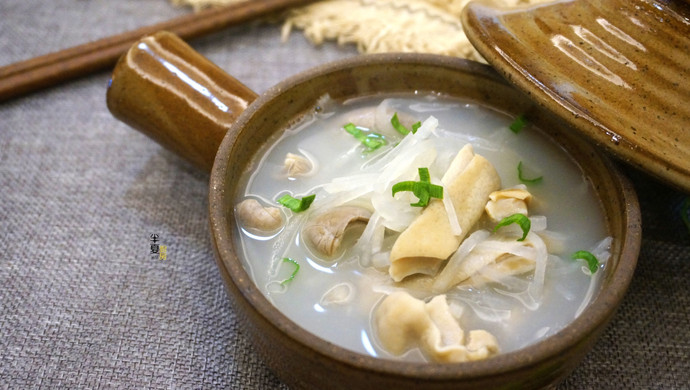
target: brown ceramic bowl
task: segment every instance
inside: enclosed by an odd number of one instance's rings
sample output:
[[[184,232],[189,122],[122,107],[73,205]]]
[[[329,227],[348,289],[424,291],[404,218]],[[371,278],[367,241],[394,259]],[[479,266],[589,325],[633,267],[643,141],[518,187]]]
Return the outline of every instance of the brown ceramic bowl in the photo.
[[[291,78],[268,90],[242,111],[242,105],[256,96],[169,34],[162,34],[136,44],[117,66],[108,93],[108,105],[113,113],[203,167],[205,158],[197,158],[203,145],[213,143],[217,136],[208,136],[198,124],[224,132],[226,122],[234,122],[218,147],[210,178],[210,223],[216,259],[234,308],[243,328],[250,336],[257,352],[278,377],[293,388],[332,389],[401,389],[540,388],[554,386],[571,372],[590,349],[615,312],[631,280],[639,251],[641,230],[639,208],[633,188],[609,160],[557,118],[543,112],[522,93],[509,85],[488,66],[460,59],[432,55],[398,54],[360,56],[322,66]],[[580,316],[558,333],[521,350],[470,363],[413,363],[381,359],[352,352],[314,336],[283,315],[264,297],[243,266],[235,246],[240,234],[232,212],[238,189],[238,178],[249,169],[252,157],[266,140],[314,108],[317,99],[327,93],[334,99],[413,91],[429,91],[469,99],[514,115],[527,112],[534,123],[559,144],[580,164],[600,200],[609,233],[614,239],[611,258],[606,266],[600,289]],[[225,88],[240,88],[240,98],[224,98],[238,92]],[[236,121],[229,109],[218,110],[235,106]]]

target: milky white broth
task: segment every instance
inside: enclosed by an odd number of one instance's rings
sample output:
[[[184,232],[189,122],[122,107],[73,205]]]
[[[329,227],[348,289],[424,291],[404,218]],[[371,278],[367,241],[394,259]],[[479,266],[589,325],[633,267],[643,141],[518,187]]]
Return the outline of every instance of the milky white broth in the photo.
[[[297,215],[276,203],[277,198],[288,193],[298,198],[315,192],[316,200],[310,209],[298,215],[303,222],[328,194],[319,186],[335,178],[357,174],[363,165],[377,153],[365,154],[360,143],[343,129],[344,124],[358,120],[349,113],[363,107],[377,107],[382,98],[363,98],[341,104],[332,104],[285,133],[252,164],[256,169],[241,180],[246,186],[236,199],[256,198],[265,205],[281,207],[286,224],[278,233],[258,235],[243,229],[238,247],[245,267],[265,296],[291,320],[324,339],[356,352],[381,357],[394,358],[379,346],[372,324],[371,315],[377,303],[393,289],[387,270],[361,266],[356,255],[347,250],[333,261],[323,261],[306,248],[300,236],[300,224],[290,220]],[[408,114],[423,122],[431,115],[440,121],[436,134],[442,137],[439,147],[455,153],[466,143],[472,143],[476,152],[492,162],[501,178],[503,188],[518,185],[517,165],[522,160],[526,176],[544,176],[540,183],[526,185],[534,198],[530,206],[530,215],[545,215],[548,221],[548,230],[564,236],[563,250],[549,258],[542,302],[536,310],[531,310],[514,298],[488,289],[455,288],[445,293],[452,310],[464,330],[486,329],[497,338],[501,352],[513,351],[554,333],[573,320],[591,297],[601,271],[592,276],[583,271],[583,263],[570,260],[570,254],[578,250],[590,250],[606,236],[602,211],[581,169],[562,149],[529,124],[517,135],[507,128],[515,118],[471,102],[437,96],[397,95],[386,102],[401,116]],[[301,149],[312,155],[319,163],[315,176],[289,179],[284,172],[283,161],[288,152],[299,154]],[[321,299],[327,291],[337,285],[341,292],[352,291],[347,304],[326,303]],[[301,265],[293,281],[280,285],[293,271],[293,265],[280,260],[289,256]],[[408,360],[424,359],[419,351],[411,351],[400,358]],[[349,247],[363,229],[358,229],[350,242],[343,245]],[[400,137],[388,140],[392,146]]]

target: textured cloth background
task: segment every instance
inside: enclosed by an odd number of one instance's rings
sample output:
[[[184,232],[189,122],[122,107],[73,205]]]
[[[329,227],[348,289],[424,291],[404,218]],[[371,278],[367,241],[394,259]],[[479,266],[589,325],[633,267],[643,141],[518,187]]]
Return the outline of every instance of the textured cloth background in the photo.
[[[261,389],[287,388],[258,361],[236,321],[212,256],[207,219],[207,176],[110,116],[104,101],[107,71],[71,83],[0,104],[0,389],[108,388]],[[623,305],[597,346],[559,389],[686,389],[690,387],[690,236],[678,216],[683,195],[632,170],[627,170],[638,189],[643,211],[644,237],[637,272]],[[0,0],[0,66],[173,17],[187,11],[172,8],[166,0]],[[296,33],[284,45],[280,41],[280,26],[247,25],[192,42],[195,48],[259,93],[293,73],[339,58],[356,55],[355,48],[328,45],[315,49]],[[155,233],[167,248],[167,260],[160,260],[149,253],[149,235]]]

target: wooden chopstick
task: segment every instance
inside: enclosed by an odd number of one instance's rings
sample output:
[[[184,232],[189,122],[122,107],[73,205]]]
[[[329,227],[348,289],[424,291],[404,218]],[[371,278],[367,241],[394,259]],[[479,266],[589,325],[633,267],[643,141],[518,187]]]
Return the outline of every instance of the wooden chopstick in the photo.
[[[249,0],[219,8],[209,9],[175,18],[168,21],[130,31],[27,60],[0,67],[0,102],[16,97],[113,66],[119,57],[129,49],[131,45],[143,36],[163,30],[171,31],[184,39],[191,39],[221,30],[227,27],[245,22],[257,17],[284,10],[288,8],[307,4],[315,0]]]

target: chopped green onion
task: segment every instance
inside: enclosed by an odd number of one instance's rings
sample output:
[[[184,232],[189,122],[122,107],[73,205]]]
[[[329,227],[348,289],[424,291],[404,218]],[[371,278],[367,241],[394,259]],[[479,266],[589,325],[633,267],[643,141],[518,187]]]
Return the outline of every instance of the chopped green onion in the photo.
[[[419,129],[417,128],[421,127],[421,122],[417,122],[412,125],[412,129],[410,130],[409,130],[403,125],[400,122],[396,112],[391,119],[391,124],[394,128],[398,132],[403,135],[406,135],[410,133],[410,131],[414,134]]]
[[[295,277],[300,268],[300,265],[294,260],[291,258],[287,257],[282,259],[283,262],[293,263],[295,267],[293,271],[289,277],[281,282],[280,284],[283,285],[293,280]]]
[[[510,124],[509,129],[516,134],[520,132],[527,124],[527,121],[524,115],[525,114],[521,114]]]
[[[412,206],[415,207],[423,207],[427,205],[430,199],[430,194],[425,188],[424,183],[421,182],[407,181],[397,183],[392,187],[393,195],[398,192],[403,191],[411,191],[418,198],[418,202],[409,204]]]
[[[532,179],[528,179],[523,176],[522,165],[522,161],[520,161],[517,168],[519,180],[524,183],[530,183],[535,184],[541,182],[544,176],[540,176]]]
[[[399,119],[396,112],[391,119],[390,123],[391,123],[395,130],[399,132],[400,134],[405,135],[409,134],[410,130],[409,130],[404,126],[400,123]]]
[[[418,174],[421,182],[423,182],[430,183],[430,175],[428,169],[429,168],[423,167],[422,168],[418,168]]]
[[[385,137],[379,133],[370,132],[367,134],[362,130],[368,130],[361,127],[356,126],[351,123],[349,123],[344,126],[345,130],[352,135],[358,140],[366,147],[368,151],[373,151],[377,149],[386,144]]]
[[[421,127],[422,124],[421,121],[415,122],[417,123],[412,124],[411,129],[412,133],[415,134],[417,130]]]
[[[690,197],[686,197],[683,202],[680,212],[681,214],[681,218],[689,232],[690,234]]]
[[[503,218],[496,226],[493,231],[497,231],[501,227],[509,225],[516,222],[522,230],[523,234],[521,238],[517,239],[517,241],[524,241],[528,234],[531,227],[531,223],[528,217],[522,214],[517,213],[510,216]]]
[[[280,204],[288,208],[294,212],[300,212],[304,211],[308,209],[315,198],[315,194],[310,195],[299,199],[293,197],[287,194],[277,200]]]
[[[598,270],[599,266],[599,262],[595,256],[591,253],[587,251],[581,250],[572,254],[571,259],[575,260],[578,259],[582,259],[586,261],[588,265],[589,271],[593,274]]]
[[[428,168],[418,168],[418,170],[420,181],[405,181],[397,183],[392,187],[392,194],[394,197],[396,193],[402,191],[411,191],[418,199],[418,203],[411,203],[410,205],[414,207],[423,207],[427,206],[431,198],[443,199],[443,187],[438,185],[431,184]]]

